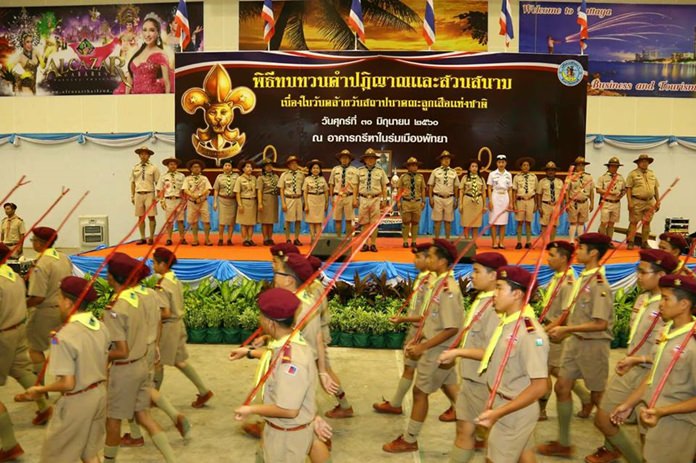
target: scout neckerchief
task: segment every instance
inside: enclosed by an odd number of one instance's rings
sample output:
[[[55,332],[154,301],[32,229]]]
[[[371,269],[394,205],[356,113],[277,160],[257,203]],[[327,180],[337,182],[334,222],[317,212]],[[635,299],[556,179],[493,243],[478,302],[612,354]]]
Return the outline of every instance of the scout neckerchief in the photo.
[[[288,339],[290,335],[287,335],[282,338],[270,341],[260,359],[256,372],[254,381],[257,386],[262,378],[265,376],[269,369],[273,354],[274,351],[283,347]],[[287,345],[281,354],[283,356],[282,361],[284,363],[290,362],[291,344],[306,346],[307,344],[300,332],[296,332],[293,336],[292,340]],[[265,392],[265,383],[260,392],[262,400]]]
[[[13,282],[15,281],[17,276],[16,274],[9,265],[5,264],[3,264],[0,268],[0,277],[3,277]]]
[[[518,311],[512,314],[508,315],[502,317],[492,336],[486,349],[478,370],[479,374],[483,373],[487,368],[493,353],[502,335],[503,330],[505,326],[518,320],[522,316],[529,318],[534,318],[535,314],[533,309],[530,305],[526,305],[523,310]]]
[[[473,196],[474,201],[478,204],[479,200],[480,193],[479,190],[479,177],[478,175],[474,176],[469,173],[468,176],[468,182],[470,186],[471,196]]]
[[[149,163],[149,161],[145,163],[141,163],[141,180],[145,181],[146,169]]]
[[[444,283],[440,284],[441,281],[453,275],[453,271],[449,270],[449,271],[444,272],[436,277],[433,283],[429,286],[427,291],[423,300],[421,311],[422,316],[425,310],[434,300],[442,291],[446,286]],[[433,292],[438,288],[438,293],[433,296]]]
[[[135,293],[142,295],[147,295],[148,293],[146,289],[142,284],[138,284],[132,288]]]
[[[562,271],[554,273],[554,274],[550,282],[542,299],[542,307],[546,307],[550,302],[551,298],[564,275],[566,280],[569,281],[568,279],[572,276],[575,282],[576,277],[576,273],[572,267],[568,267],[565,272]],[[570,302],[570,300],[566,301],[562,301],[562,306]]]
[[[630,345],[637,331],[638,327],[645,312],[648,306],[653,303],[661,301],[661,295],[662,294],[658,293],[653,295],[647,295],[642,299],[641,304],[630,328],[630,332],[628,342],[629,346]]]
[[[273,172],[266,172],[265,171],[264,176],[266,176],[266,183],[271,185],[270,186],[270,194],[277,194],[277,180]]]
[[[166,279],[174,283],[177,283],[178,280],[176,276],[172,270],[169,271],[163,275],[163,279]]]
[[[226,177],[226,196],[232,196],[232,189],[233,187],[232,182],[233,174],[231,173],[229,174],[224,174]]]
[[[72,315],[69,320],[69,323],[77,322],[89,329],[95,331],[99,330],[100,326],[100,322],[95,318],[91,312],[80,312]]]
[[[574,282],[572,291],[568,302],[572,305],[569,308],[571,314],[573,312],[577,302],[577,299],[582,288],[587,286],[584,280],[594,277],[598,273],[604,277],[605,277],[605,271],[603,266],[599,266],[590,270],[584,269],[581,273],[578,279]]]
[[[524,183],[524,187],[525,195],[529,194],[528,193],[529,185],[529,175],[528,173],[524,173],[523,175]]]
[[[312,179],[314,182],[314,193],[319,193],[321,188],[319,182],[320,176],[312,174]]]
[[[653,366],[647,381],[648,386],[652,384],[655,374],[668,340],[670,340],[687,333],[691,330],[694,325],[696,319],[692,316],[692,322],[685,325],[671,332],[670,331],[674,322],[670,321],[666,324],[661,337],[658,341],[658,347],[653,362]]]
[[[464,324],[465,333],[460,344],[460,348],[463,348],[466,342],[472,326],[474,322],[482,316],[482,312],[485,311],[492,302],[494,291],[480,291],[474,300],[467,314]],[[478,310],[481,300],[487,298],[488,300],[481,309],[481,313],[479,316]]]
[[[135,308],[139,307],[138,306],[138,299],[136,291],[132,288],[128,288],[121,291],[118,296],[118,300],[123,300],[125,301]]]
[[[54,248],[47,248],[47,249],[43,251],[42,256],[48,256],[58,260],[60,257],[56,249]]]
[[[177,171],[170,171],[172,172],[168,172],[168,173],[171,178],[169,182],[169,191],[166,192],[169,193],[169,196],[172,196],[172,190],[178,190],[179,188],[177,184],[176,186],[176,177]]]
[[[448,184],[448,175],[449,167],[442,167],[444,174],[444,179],[443,183],[446,187]]]
[[[341,165],[342,170],[341,179],[341,186],[344,187],[346,183],[346,173],[348,166],[345,166]]]
[[[366,167],[367,169],[367,174],[366,185],[368,192],[368,194],[371,194],[372,190],[372,170],[373,170],[375,166],[371,167]]]
[[[291,182],[291,183],[293,194],[296,194],[297,176],[297,170],[291,170],[292,177]]]
[[[555,176],[553,179],[549,179],[550,197],[550,201],[555,204],[556,199],[555,196]]]
[[[431,273],[430,271],[423,271],[425,272],[420,272],[413,284],[413,293],[417,292],[425,288],[427,294],[429,290],[427,286],[428,285]],[[414,295],[409,301],[409,313],[416,313],[416,305],[418,302],[418,298]],[[422,309],[424,305],[422,303],[424,301],[419,301],[421,302],[421,316],[422,314]]]
[[[410,183],[411,199],[415,199],[416,197],[416,174],[414,173],[409,173],[410,177]]]

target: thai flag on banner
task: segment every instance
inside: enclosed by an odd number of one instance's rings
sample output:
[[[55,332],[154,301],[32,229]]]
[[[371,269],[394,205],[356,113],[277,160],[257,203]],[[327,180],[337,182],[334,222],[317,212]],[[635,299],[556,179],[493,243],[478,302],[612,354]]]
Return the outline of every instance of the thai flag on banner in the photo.
[[[514,33],[513,22],[511,14],[511,9],[510,5],[509,0],[502,0],[501,11],[499,19],[500,30],[499,35],[505,36],[505,43],[508,47],[510,40],[514,38]]]
[[[365,36],[361,4],[361,0],[352,0],[348,23],[351,28],[358,36],[363,43],[365,40]]]
[[[272,0],[264,0],[261,16],[264,21],[264,42],[269,43],[275,33],[275,22],[272,4]]]
[[[174,20],[178,26],[178,30],[176,35],[180,38],[181,50],[183,51],[189,44],[191,40],[191,34],[187,10],[185,0],[179,0],[177,9]]]
[[[423,25],[423,36],[426,42],[429,47],[434,44],[436,39],[435,28],[434,0],[426,0],[426,7],[424,20]]]
[[[580,39],[586,39],[589,37],[588,30],[588,23],[586,11],[587,11],[586,5],[586,1],[582,0],[581,6],[579,8],[577,14],[577,24],[580,25]]]

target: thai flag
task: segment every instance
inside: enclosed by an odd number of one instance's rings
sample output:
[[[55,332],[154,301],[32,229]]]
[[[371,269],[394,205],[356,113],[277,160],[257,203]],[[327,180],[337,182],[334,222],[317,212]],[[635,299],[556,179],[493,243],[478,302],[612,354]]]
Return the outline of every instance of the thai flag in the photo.
[[[587,11],[586,5],[586,1],[582,0],[581,6],[579,8],[577,14],[577,23],[580,27],[580,39],[586,39],[589,37],[588,30],[588,23],[586,11]]]
[[[350,12],[348,22],[349,26],[357,35],[362,42],[366,41],[365,40],[365,36],[361,4],[361,0],[352,0]]]
[[[178,27],[178,31],[177,35],[180,39],[181,48],[182,52],[189,44],[191,40],[191,34],[187,10],[186,4],[185,0],[179,0],[177,9],[174,20]]]
[[[499,35],[505,35],[505,43],[508,47],[510,40],[514,38],[514,33],[513,22],[511,14],[511,9],[510,5],[509,0],[502,0],[501,10],[499,20],[500,30]]]
[[[264,42],[269,43],[275,33],[275,22],[272,4],[272,0],[264,0],[261,16],[264,21]]]
[[[426,0],[426,7],[424,20],[423,25],[423,36],[426,42],[429,47],[434,44],[436,39],[435,28],[434,0]]]

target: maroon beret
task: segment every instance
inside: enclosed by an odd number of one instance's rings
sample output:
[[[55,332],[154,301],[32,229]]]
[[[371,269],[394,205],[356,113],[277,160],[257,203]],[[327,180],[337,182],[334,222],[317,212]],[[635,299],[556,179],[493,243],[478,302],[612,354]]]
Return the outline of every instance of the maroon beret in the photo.
[[[6,244],[2,243],[0,243],[0,260],[4,259],[11,251],[11,250]]]
[[[566,249],[565,250],[572,254],[575,250],[575,248],[574,244],[568,241],[562,240],[555,240],[547,244],[546,249],[549,250],[556,248]]]
[[[129,278],[131,275],[138,276],[134,274],[141,262],[121,252],[115,252],[108,263],[108,272],[115,276],[118,276],[124,278]]]
[[[76,299],[80,297],[85,292],[83,302],[89,303],[94,301],[99,297],[89,280],[75,276],[69,276],[62,279],[60,286],[62,292]]]
[[[497,271],[497,279],[514,283],[524,289],[528,289],[533,282],[533,274],[519,266],[506,265],[498,268]]]
[[[153,256],[156,261],[165,263],[171,267],[177,263],[177,259],[174,253],[168,249],[164,247],[159,247],[154,250]]]
[[[432,243],[419,243],[411,249],[414,254],[415,254],[423,252],[427,252],[433,245]]]
[[[497,252],[485,252],[477,254],[472,258],[473,262],[477,263],[485,267],[492,269],[497,269],[504,266],[508,265],[506,258],[501,254]]]
[[[56,241],[58,237],[55,229],[48,227],[37,227],[32,230],[35,237],[43,241],[47,242],[52,241],[52,242]]]
[[[611,242],[611,238],[604,234],[593,232],[591,233],[586,233],[579,236],[578,239],[581,244],[587,244],[606,245],[608,246]]]
[[[664,276],[660,278],[659,282],[659,286],[663,288],[676,288],[681,289],[693,294],[696,294],[696,279],[691,277],[686,276],[681,274],[670,274]]]
[[[640,260],[651,263],[660,267],[667,273],[672,273],[678,267],[679,263],[678,259],[671,254],[665,251],[653,249],[641,249],[639,252]]]
[[[435,246],[449,254],[451,257],[452,261],[456,261],[458,256],[458,251],[455,245],[450,241],[445,239],[435,238],[433,242],[432,246]]]
[[[291,243],[282,243],[271,246],[270,251],[272,256],[286,256],[290,254],[300,254],[298,247]]]
[[[293,292],[280,288],[271,288],[261,293],[258,298],[258,303],[262,314],[269,319],[278,320],[284,320],[293,318],[300,304],[300,300]]]
[[[307,259],[314,271],[315,271],[319,270],[322,266],[322,261],[318,257],[311,255],[306,257],[308,258]]]
[[[672,247],[680,249],[682,252],[689,246],[685,238],[682,234],[669,232],[670,233],[662,233],[659,237],[659,239],[664,241],[669,242]]]
[[[286,265],[295,273],[300,281],[305,282],[313,275],[314,271],[313,267],[310,263],[306,258],[299,254],[288,254],[285,261]]]

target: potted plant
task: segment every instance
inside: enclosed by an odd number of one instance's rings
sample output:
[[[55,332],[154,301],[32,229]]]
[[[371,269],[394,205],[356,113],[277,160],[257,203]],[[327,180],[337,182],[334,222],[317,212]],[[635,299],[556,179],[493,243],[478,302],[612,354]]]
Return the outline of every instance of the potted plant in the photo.
[[[353,341],[354,347],[365,348],[369,346],[369,334],[371,322],[371,314],[362,308],[352,313],[352,319],[354,326]]]
[[[259,309],[255,306],[248,306],[239,314],[239,325],[241,330],[240,335],[242,341],[247,339],[255,332],[259,325]]]
[[[206,333],[206,343],[211,344],[221,344],[223,341],[222,322],[223,318],[223,310],[222,301],[220,297],[216,295],[212,295],[204,301],[207,328]]]
[[[342,347],[354,347],[353,338],[353,333],[355,330],[353,323],[353,314],[345,308],[332,317],[332,321],[335,321],[339,334],[337,338],[337,344]]]
[[[239,320],[241,311],[240,309],[240,305],[235,303],[224,304],[222,316],[222,326],[223,342],[226,344],[237,344],[241,343],[241,329],[239,325]]]
[[[339,345],[339,343],[341,332],[337,322],[336,321],[336,317],[340,317],[341,313],[344,309],[339,296],[335,296],[329,301],[328,308],[330,319],[329,327],[330,335],[330,341],[329,345],[334,346]]]
[[[188,341],[192,343],[204,343],[206,338],[207,322],[201,300],[194,296],[185,297],[185,311],[183,317],[183,319],[187,329]]]
[[[384,312],[371,312],[373,313],[368,313],[370,322],[369,346],[373,348],[386,348],[385,335],[392,327],[388,319],[388,314]]]

